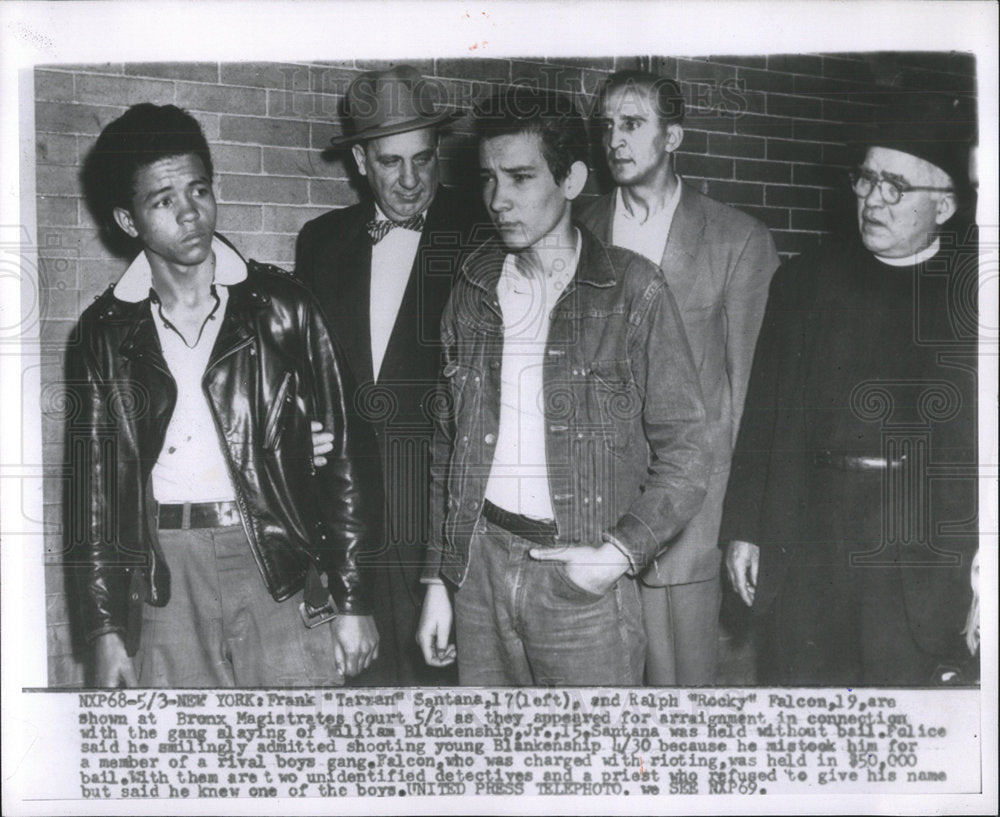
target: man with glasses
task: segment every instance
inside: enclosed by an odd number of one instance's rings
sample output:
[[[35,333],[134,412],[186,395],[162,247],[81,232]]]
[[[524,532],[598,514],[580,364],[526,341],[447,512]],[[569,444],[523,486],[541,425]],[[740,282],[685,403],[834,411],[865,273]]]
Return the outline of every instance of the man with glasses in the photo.
[[[953,227],[968,169],[968,127],[954,98],[913,92],[902,96],[871,135],[863,162],[849,178],[857,200],[859,240],[835,244],[784,265],[774,278],[756,353],[724,509],[720,541],[727,544],[726,567],[734,588],[759,618],[758,682],[777,685],[924,685],[957,678],[962,656],[960,633],[969,603],[969,568],[976,544],[976,252],[963,249],[967,236]]]

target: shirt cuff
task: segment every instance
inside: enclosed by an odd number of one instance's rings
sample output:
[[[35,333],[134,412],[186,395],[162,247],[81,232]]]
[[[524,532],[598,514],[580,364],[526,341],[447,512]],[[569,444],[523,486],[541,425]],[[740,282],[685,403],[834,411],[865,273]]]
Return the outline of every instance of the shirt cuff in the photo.
[[[625,555],[629,565],[627,572],[628,576],[634,576],[638,572],[633,558],[626,545],[625,545],[609,533],[604,533],[602,538],[604,542],[614,545],[620,551]]]

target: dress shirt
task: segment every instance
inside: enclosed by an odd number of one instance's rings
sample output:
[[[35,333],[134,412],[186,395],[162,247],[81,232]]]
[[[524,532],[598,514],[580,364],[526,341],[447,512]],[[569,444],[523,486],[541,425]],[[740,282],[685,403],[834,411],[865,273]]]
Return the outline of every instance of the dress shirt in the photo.
[[[616,192],[612,238],[613,244],[633,251],[647,258],[658,266],[662,259],[673,218],[681,196],[681,186],[679,177],[674,192],[661,211],[641,222],[638,214],[630,213],[625,204],[621,186]]]
[[[539,520],[550,520],[554,518],[550,494],[545,446],[545,416],[543,392],[543,368],[551,311],[575,275],[579,259],[581,239],[576,231],[577,250],[572,263],[565,269],[546,275],[525,276],[518,270],[515,254],[506,255],[497,287],[497,293],[504,324],[499,425],[493,461],[485,496],[492,503],[508,511]]]
[[[370,315],[372,362],[372,371],[377,379],[409,279],[421,237],[421,232],[404,229],[392,229],[372,249],[369,310]],[[376,203],[376,221],[388,220]]]

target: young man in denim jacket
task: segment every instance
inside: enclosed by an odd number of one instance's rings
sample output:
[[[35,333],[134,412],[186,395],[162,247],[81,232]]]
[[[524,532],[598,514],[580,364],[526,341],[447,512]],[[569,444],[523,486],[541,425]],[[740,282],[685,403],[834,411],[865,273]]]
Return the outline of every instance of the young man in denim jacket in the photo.
[[[700,387],[677,309],[657,267],[632,252],[606,246],[571,221],[571,204],[587,182],[586,131],[569,99],[515,86],[477,109],[484,200],[500,236],[475,250],[465,261],[441,324],[448,394],[439,407],[435,437],[432,510],[437,514],[424,579],[429,588],[417,637],[429,664],[447,664],[458,658],[460,682],[467,685],[640,685],[645,651],[636,576],[699,509],[710,468]],[[453,617],[457,644],[448,643]]]

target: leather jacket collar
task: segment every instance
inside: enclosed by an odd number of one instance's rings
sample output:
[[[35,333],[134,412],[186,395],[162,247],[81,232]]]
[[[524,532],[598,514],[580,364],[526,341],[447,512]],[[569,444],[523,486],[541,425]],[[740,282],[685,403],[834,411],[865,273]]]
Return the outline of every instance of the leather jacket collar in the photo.
[[[111,292],[113,296],[98,316],[101,322],[132,323],[118,350],[125,358],[142,361],[167,372],[155,326],[148,304],[151,281],[151,269],[145,255],[141,253],[133,262],[116,285],[112,285]],[[230,296],[209,367],[231,351],[249,341],[253,334],[251,312],[265,308],[270,300],[269,296],[247,280],[247,261],[217,235],[213,241],[213,250],[216,254],[216,282],[230,287]]]
[[[119,280],[113,287],[115,297],[123,302],[136,303],[147,298],[152,285],[152,273],[151,266],[145,252],[140,252],[133,261]],[[227,286],[231,286],[246,279],[247,275],[247,264],[237,251],[216,235],[213,239],[212,248],[215,258],[215,283]]]

